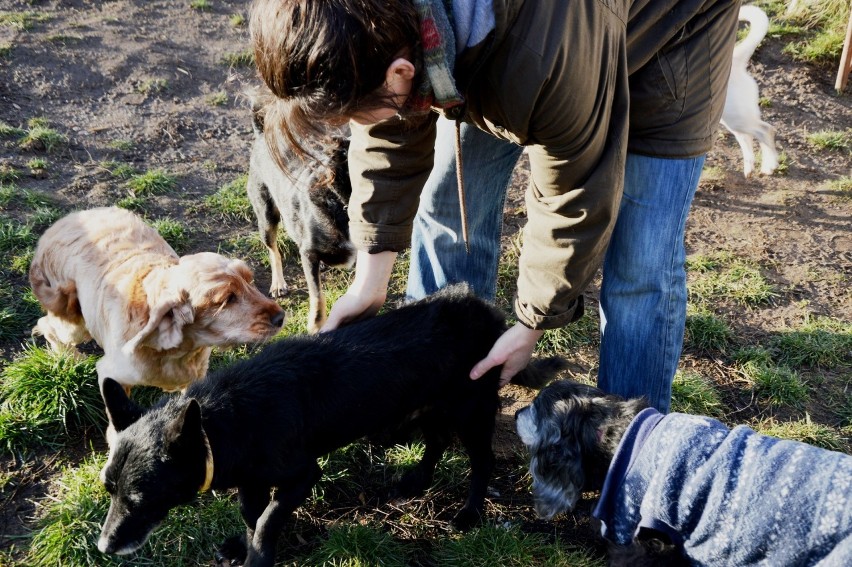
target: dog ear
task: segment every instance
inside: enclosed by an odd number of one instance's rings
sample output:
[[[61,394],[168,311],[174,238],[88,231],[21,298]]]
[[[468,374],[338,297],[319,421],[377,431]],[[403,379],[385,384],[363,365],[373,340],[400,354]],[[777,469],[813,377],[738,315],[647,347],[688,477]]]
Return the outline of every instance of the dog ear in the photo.
[[[166,350],[179,346],[183,339],[183,328],[194,321],[194,313],[187,290],[181,290],[176,293],[157,293],[155,305],[150,306],[148,320],[142,329],[122,347],[122,352],[127,355],[131,354],[144,342],[157,350]]]
[[[164,432],[164,441],[167,448],[185,447],[187,443],[194,443],[199,442],[202,438],[202,431],[201,409],[197,399],[191,398],[180,414],[167,425]]]
[[[144,412],[143,408],[131,400],[127,395],[124,388],[118,382],[111,378],[106,377],[101,386],[102,397],[105,403],[107,416],[112,427],[116,432],[122,431],[138,420]]]

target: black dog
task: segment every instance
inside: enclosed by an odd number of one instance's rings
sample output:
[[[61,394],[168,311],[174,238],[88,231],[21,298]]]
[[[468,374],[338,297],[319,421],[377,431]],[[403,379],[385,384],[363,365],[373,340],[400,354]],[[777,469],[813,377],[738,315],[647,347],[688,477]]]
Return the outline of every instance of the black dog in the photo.
[[[581,491],[603,490],[593,515],[600,522],[602,535],[614,544],[610,552],[610,565],[786,565],[852,565],[852,456],[759,434],[744,425],[730,429],[713,418],[675,413],[663,415],[640,401],[606,395],[596,388],[564,380],[542,389],[532,404],[516,413],[517,432],[531,453],[531,470],[536,513],[546,519],[573,508]]]
[[[430,297],[373,318],[323,334],[284,339],[270,345],[254,358],[235,364],[191,385],[181,397],[168,399],[147,412],[134,405],[116,382],[107,379],[102,388],[110,421],[117,433],[102,478],[112,500],[97,548],[104,552],[123,554],[137,549],[173,506],[191,501],[200,490],[238,487],[241,512],[247,526],[247,565],[272,565],[279,533],[292,511],[302,503],[321,476],[316,459],[361,437],[389,428],[416,414],[424,434],[425,454],[420,463],[402,479],[396,493],[401,496],[418,495],[430,486],[436,465],[456,433],[471,462],[471,481],[466,503],[453,519],[458,529],[470,528],[481,520],[487,486],[494,466],[492,439],[498,405],[499,366],[476,381],[469,379],[469,370],[486,355],[505,328],[503,312],[471,295],[464,285],[450,287]],[[557,359],[545,359],[519,373],[512,382],[541,388],[561,364]],[[233,539],[222,550],[228,559],[243,559],[245,548],[233,551]]]
[[[286,171],[282,171],[271,155],[264,134],[264,123],[268,106],[265,98],[258,94],[252,110],[255,139],[253,144],[246,188],[257,220],[259,232],[269,254],[272,275],[270,293],[271,297],[282,297],[289,292],[283,273],[283,262],[277,242],[279,226],[282,220],[288,235],[298,248],[309,296],[308,331],[315,332],[322,328],[326,315],[325,298],[321,287],[320,264],[351,267],[355,257],[355,249],[349,238],[347,207],[352,191],[348,173],[347,155],[349,139],[336,137],[331,148],[323,148],[322,160],[305,162],[296,155],[290,155]]]

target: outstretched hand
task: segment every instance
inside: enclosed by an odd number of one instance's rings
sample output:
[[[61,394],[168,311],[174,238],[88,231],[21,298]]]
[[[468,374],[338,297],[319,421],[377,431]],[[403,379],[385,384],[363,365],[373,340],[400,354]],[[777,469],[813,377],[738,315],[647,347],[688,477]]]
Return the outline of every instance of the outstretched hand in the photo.
[[[502,364],[499,387],[505,386],[516,374],[527,366],[534,350],[537,341],[542,335],[544,331],[530,329],[517,322],[498,339],[486,357],[475,365],[470,373],[470,378],[476,380],[494,367]]]
[[[347,324],[375,315],[386,301],[388,284],[397,253],[389,251],[371,254],[360,250],[357,255],[354,281],[344,295],[335,302],[326,322],[319,332],[326,332]]]

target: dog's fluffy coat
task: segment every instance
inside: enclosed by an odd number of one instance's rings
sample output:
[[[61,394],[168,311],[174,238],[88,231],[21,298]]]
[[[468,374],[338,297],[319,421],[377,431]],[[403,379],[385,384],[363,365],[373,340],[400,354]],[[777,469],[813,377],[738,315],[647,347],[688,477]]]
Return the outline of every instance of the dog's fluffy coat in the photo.
[[[109,376],[125,386],[152,385],[168,390],[181,389],[207,372],[211,346],[245,343],[267,339],[280,330],[284,319],[282,307],[263,295],[252,283],[252,272],[244,262],[208,252],[179,257],[158,233],[132,212],[110,206],[81,211],[65,216],[47,229],[38,242],[29,273],[32,290],[48,313],[38,321],[33,333],[43,335],[53,350],[75,350],[76,346],[93,338],[105,353],[96,365],[99,379]]]
[[[259,93],[253,106],[253,125],[255,136],[251,154],[247,185],[247,192],[255,214],[260,235],[268,251],[272,276],[270,294],[274,297],[282,297],[288,293],[288,286],[284,278],[282,257],[277,242],[279,226],[282,221],[289,237],[297,246],[309,296],[308,331],[315,332],[321,328],[326,318],[325,296],[322,290],[320,269],[321,265],[352,267],[355,256],[355,249],[349,238],[347,207],[352,191],[349,177],[347,156],[349,140],[341,137],[334,139],[335,146],[325,150],[324,160],[303,162],[299,157],[291,154],[286,173],[277,165],[270,152],[264,133],[264,123],[269,102]]]
[[[767,15],[759,7],[749,5],[740,7],[739,19],[749,22],[748,36],[735,46],[733,54],[732,65],[721,124],[734,134],[743,154],[745,177],[749,177],[755,168],[754,139],[756,138],[761,149],[761,173],[767,175],[772,174],[778,166],[778,156],[775,144],[775,128],[761,119],[758,84],[748,71],[748,62],[769,29],[769,21]]]
[[[397,490],[402,497],[421,493],[431,484],[434,468],[456,433],[470,458],[471,478],[468,499],[453,521],[462,530],[479,522],[494,461],[491,443],[498,405],[499,366],[474,382],[468,376],[473,365],[485,357],[506,326],[502,311],[470,295],[466,286],[453,286],[425,299],[371,319],[322,334],[284,339],[266,347],[258,356],[233,365],[191,385],[184,394],[145,412],[133,405],[115,383],[106,380],[103,393],[111,423],[118,433],[102,476],[112,501],[99,543],[101,551],[121,554],[138,548],[171,507],[192,500],[207,477],[209,457],[213,462],[212,489],[238,488],[242,514],[247,526],[247,564],[272,566],[278,534],[291,512],[303,502],[320,475],[317,458],[369,434],[391,428],[415,415],[424,434],[425,454],[420,463],[403,478]],[[540,388],[559,365],[546,360],[519,373],[513,382]],[[230,541],[225,557],[241,559]]]
[[[603,489],[594,516],[601,521],[602,534],[615,544],[611,550],[611,565],[667,565],[690,564],[713,565],[849,565],[852,560],[852,511],[848,487],[852,486],[852,456],[759,434],[742,425],[730,430],[716,419],[685,414],[661,414],[640,400],[628,400],[606,395],[596,388],[561,380],[545,388],[530,406],[516,413],[517,431],[530,451],[536,511],[545,519],[572,508],[580,491]]]

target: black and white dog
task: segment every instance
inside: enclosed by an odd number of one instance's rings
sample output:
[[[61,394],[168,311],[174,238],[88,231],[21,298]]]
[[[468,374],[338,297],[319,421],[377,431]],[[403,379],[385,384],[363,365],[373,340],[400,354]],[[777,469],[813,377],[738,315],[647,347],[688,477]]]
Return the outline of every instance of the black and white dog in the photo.
[[[323,334],[287,338],[271,344],[253,358],[234,364],[191,385],[181,396],[167,399],[146,412],[130,401],[116,381],[105,380],[102,391],[111,425],[116,432],[102,478],[112,502],[97,546],[102,552],[126,554],[139,548],[172,507],[192,501],[200,490],[238,488],[241,513],[247,526],[246,545],[236,544],[233,538],[221,549],[225,558],[256,566],[273,564],[277,539],[284,523],[309,494],[321,474],[317,459],[362,437],[392,427],[416,415],[425,440],[424,459],[401,480],[395,494],[404,497],[420,494],[431,485],[435,467],[455,433],[470,458],[471,478],[467,501],[453,520],[458,529],[468,529],[481,520],[487,487],[494,465],[492,437],[499,404],[498,389],[500,366],[474,382],[468,371],[487,354],[506,326],[502,311],[472,295],[465,285],[457,285],[379,316]],[[544,359],[518,374],[512,382],[540,389],[562,365],[559,359]]]
[[[269,101],[261,94],[256,94],[252,109],[254,138],[246,188],[258,225],[261,238],[268,250],[271,270],[270,296],[282,297],[288,293],[288,286],[284,278],[282,257],[277,242],[279,227],[282,221],[289,237],[297,245],[309,295],[309,310],[307,327],[310,332],[317,332],[325,322],[326,314],[325,296],[322,290],[320,269],[321,265],[351,267],[355,259],[355,249],[350,240],[347,209],[351,193],[347,156],[349,139],[341,137],[334,138],[334,147],[324,149],[324,155],[317,162],[305,162],[296,155],[291,155],[286,172],[279,167],[270,153],[263,130]]]
[[[730,429],[713,418],[673,413],[664,416],[640,400],[625,400],[589,386],[561,379],[541,391],[531,405],[516,412],[516,430],[531,454],[531,470],[536,513],[545,520],[573,508],[582,491],[602,490],[593,515],[601,524],[601,534],[613,544],[610,555],[611,565],[786,565],[852,566],[852,456],[759,434],[744,425]]]

